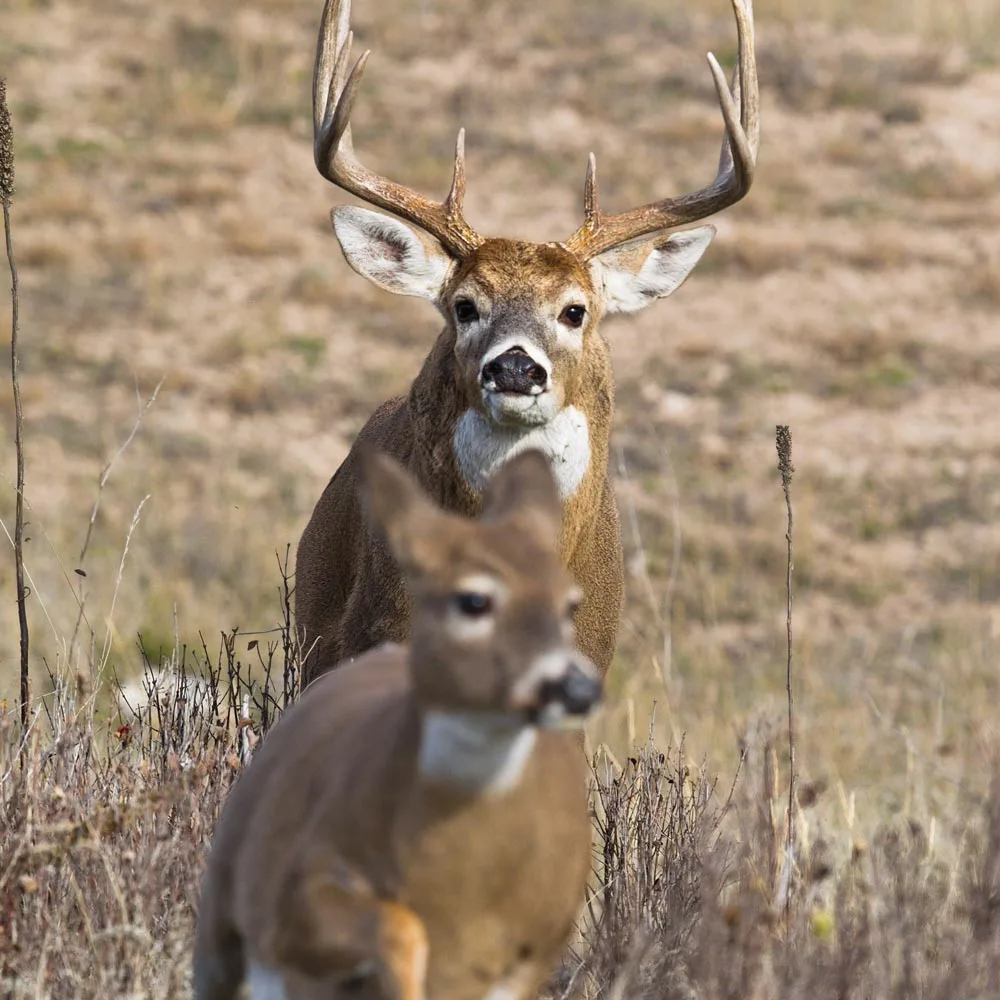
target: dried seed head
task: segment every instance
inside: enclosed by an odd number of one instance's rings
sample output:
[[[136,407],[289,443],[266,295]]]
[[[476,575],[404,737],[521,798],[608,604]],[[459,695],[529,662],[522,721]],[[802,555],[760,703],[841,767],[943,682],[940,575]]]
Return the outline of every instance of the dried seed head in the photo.
[[[790,429],[787,425],[776,425],[776,444],[778,455],[778,464],[784,489],[788,491],[794,471],[792,463],[792,441]]]
[[[9,203],[14,193],[14,153],[13,130],[11,118],[6,99],[6,80],[0,77],[0,200]]]

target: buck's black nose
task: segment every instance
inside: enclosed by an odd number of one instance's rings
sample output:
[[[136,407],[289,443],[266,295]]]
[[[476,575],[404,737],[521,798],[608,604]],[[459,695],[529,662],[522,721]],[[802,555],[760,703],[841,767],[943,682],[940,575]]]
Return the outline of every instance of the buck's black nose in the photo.
[[[538,394],[545,385],[548,375],[545,368],[519,347],[514,347],[500,355],[484,366],[481,375],[481,380],[484,387],[492,391],[518,393],[528,395]]]
[[[602,698],[602,684],[599,678],[582,670],[576,664],[571,664],[568,669],[560,678],[547,682],[540,693],[540,699],[543,704],[557,702],[561,704],[568,715],[586,715]]]

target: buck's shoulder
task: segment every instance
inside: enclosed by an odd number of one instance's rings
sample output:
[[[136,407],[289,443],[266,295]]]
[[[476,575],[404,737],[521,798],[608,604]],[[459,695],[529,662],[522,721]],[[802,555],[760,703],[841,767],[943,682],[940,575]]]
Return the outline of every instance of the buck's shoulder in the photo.
[[[316,507],[323,521],[328,519],[331,505],[352,507],[356,499],[356,485],[358,473],[357,446],[358,441],[371,442],[384,451],[404,461],[413,447],[408,398],[404,396],[396,396],[382,403],[366,421],[347,454],[330,479]],[[311,521],[316,519],[316,510]]]
[[[364,424],[357,437],[357,441],[366,441],[376,444],[383,450],[397,457],[404,457],[398,453],[409,448],[410,405],[408,396],[402,395],[393,397],[380,404]],[[350,458],[356,454],[356,450],[352,447]]]

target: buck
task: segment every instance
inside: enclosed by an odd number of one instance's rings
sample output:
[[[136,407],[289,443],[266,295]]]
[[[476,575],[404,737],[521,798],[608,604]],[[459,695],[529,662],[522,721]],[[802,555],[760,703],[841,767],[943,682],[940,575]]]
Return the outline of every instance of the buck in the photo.
[[[586,764],[573,735],[602,694],[598,672],[574,644],[572,617],[581,593],[558,555],[561,500],[547,459],[534,448],[507,461],[486,486],[480,520],[441,511],[401,465],[367,444],[356,451],[365,489],[363,501],[402,569],[415,606],[410,646],[386,643],[318,678],[276,724],[229,796],[212,843],[201,899],[194,964],[196,1000],[233,1000],[244,978],[254,1000],[329,1000],[348,988],[392,1000],[467,1000],[478,997],[517,1000],[533,996],[566,945],[583,900],[592,855]]]
[[[759,143],[758,92],[751,0],[733,0],[740,52],[730,87],[714,55],[708,57],[726,127],[716,180],[701,190],[611,215],[599,208],[594,155],[588,159],[583,225],[563,244],[481,237],[464,219],[464,130],[458,133],[451,190],[440,204],[365,168],[354,154],[349,118],[370,52],[366,50],[351,68],[350,0],[327,0],[320,28],[313,89],[315,162],[321,174],[336,186],[400,218],[342,205],[332,211],[332,224],[346,260],[359,273],[387,291],[424,298],[439,309],[445,324],[407,395],[382,403],[359,434],[359,441],[372,441],[400,460],[441,506],[470,516],[480,508],[483,486],[495,470],[524,449],[540,449],[552,463],[564,511],[560,553],[586,594],[576,621],[579,646],[605,673],[614,653],[623,595],[623,559],[616,502],[608,474],[609,439],[613,420],[614,383],[608,347],[598,327],[604,315],[634,312],[678,289],[704,252],[716,231],[709,225],[663,235],[665,230],[698,221],[740,200],[751,187]],[[411,616],[400,574],[355,497],[360,461],[353,449],[329,481],[299,541],[296,568],[296,619],[306,655],[303,676],[307,683],[326,665],[352,656],[384,640],[404,641]]]

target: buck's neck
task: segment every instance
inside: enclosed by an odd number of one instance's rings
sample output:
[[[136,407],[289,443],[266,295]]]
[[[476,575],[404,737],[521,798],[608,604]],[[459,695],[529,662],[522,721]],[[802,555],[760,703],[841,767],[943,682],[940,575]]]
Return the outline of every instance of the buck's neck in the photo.
[[[608,450],[613,407],[613,381],[606,346],[599,340],[582,360],[576,390],[550,422],[537,426],[498,426],[468,402],[458,384],[452,357],[452,343],[447,331],[440,336],[411,388],[408,403],[413,424],[415,452],[424,468],[422,477],[440,502],[474,515],[484,486],[497,469],[516,454],[535,447],[550,459],[561,497],[569,509],[595,510],[607,472]]]
[[[454,795],[478,798],[509,793],[520,785],[526,767],[536,747],[538,732],[521,718],[507,713],[471,712],[428,710],[422,713],[418,757],[418,776],[422,784],[435,787]]]

